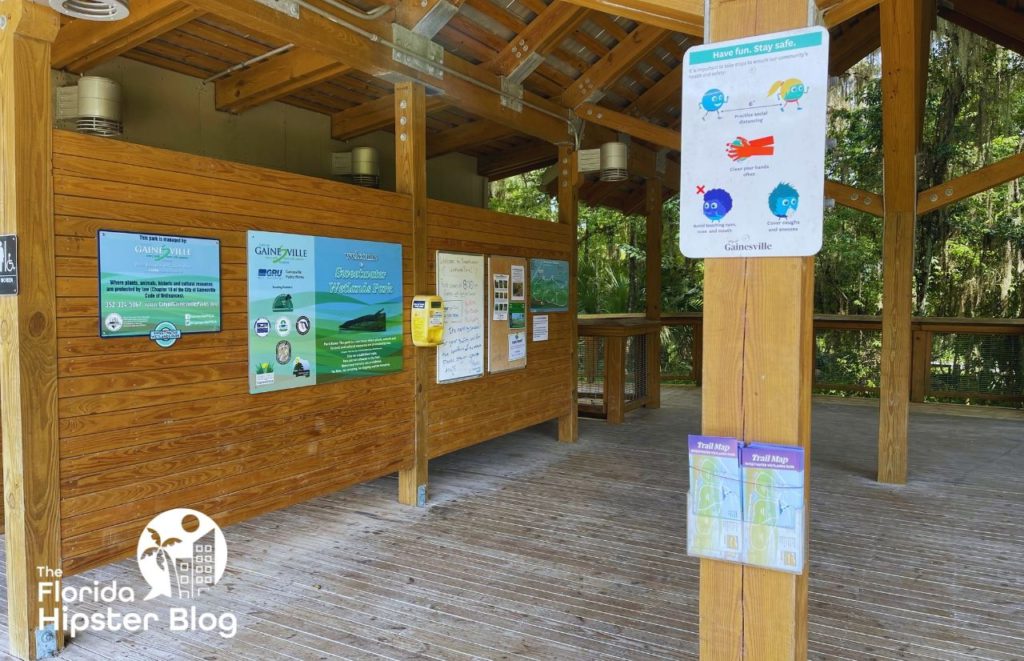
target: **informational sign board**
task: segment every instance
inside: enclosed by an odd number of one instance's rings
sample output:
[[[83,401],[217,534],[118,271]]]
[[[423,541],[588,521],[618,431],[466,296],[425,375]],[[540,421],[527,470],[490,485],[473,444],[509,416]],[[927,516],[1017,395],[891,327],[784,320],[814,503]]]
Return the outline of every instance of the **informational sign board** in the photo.
[[[0,295],[16,295],[19,290],[18,262],[17,239],[16,235],[0,235]]]
[[[403,330],[402,251],[398,244],[252,231],[248,233],[248,262],[249,382],[251,394],[393,373],[402,370]]]
[[[436,279],[437,295],[443,298],[446,310],[444,342],[436,349],[436,361],[437,383],[444,383],[478,377],[484,375],[485,329],[485,304],[486,284],[485,259],[483,255],[442,252],[436,254]]]
[[[685,256],[696,258],[773,256],[808,256],[819,252],[822,240],[829,34],[824,28],[818,27],[692,47],[684,55],[682,110],[682,144],[680,206],[680,249]]]
[[[562,260],[538,259],[530,259],[530,312],[560,312],[568,310],[570,289],[569,276],[569,262]]]
[[[490,310],[488,316],[488,369],[491,373],[523,368],[527,365],[527,303],[530,284],[527,279],[527,262],[525,258],[498,256],[491,256],[489,260],[488,295]]]
[[[99,320],[100,336],[104,338],[146,336],[171,338],[183,334],[221,331],[221,297],[220,242],[215,239],[99,230],[98,235],[99,287]]]

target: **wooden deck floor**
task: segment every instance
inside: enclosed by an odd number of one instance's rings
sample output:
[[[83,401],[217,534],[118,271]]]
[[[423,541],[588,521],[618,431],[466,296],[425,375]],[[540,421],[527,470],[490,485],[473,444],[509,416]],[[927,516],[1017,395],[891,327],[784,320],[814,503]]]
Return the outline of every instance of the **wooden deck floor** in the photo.
[[[199,604],[201,609],[237,613],[240,631],[232,641],[208,634],[171,633],[162,628],[136,634],[84,633],[62,655],[67,659],[489,658],[588,659],[697,658],[697,562],[684,554],[685,433],[699,431],[699,394],[688,389],[669,389],[664,410],[635,412],[620,428],[583,419],[579,445],[558,445],[552,427],[538,427],[433,462],[430,507],[418,511],[395,503],[396,481],[385,479],[227,528],[228,574]],[[813,659],[1022,659],[1024,647],[1024,416],[986,419],[915,412],[912,424],[911,485],[899,488],[874,483],[876,409],[818,401],[814,413],[810,650]],[[68,580],[71,586],[113,580],[146,594],[135,564],[129,560]],[[131,610],[165,609],[168,603],[145,603]]]

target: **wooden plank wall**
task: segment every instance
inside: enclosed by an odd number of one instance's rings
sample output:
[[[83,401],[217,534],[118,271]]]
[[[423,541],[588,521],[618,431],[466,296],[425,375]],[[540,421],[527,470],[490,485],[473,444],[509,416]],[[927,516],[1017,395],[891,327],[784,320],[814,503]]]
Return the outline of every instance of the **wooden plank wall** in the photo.
[[[119,142],[56,131],[54,146],[62,533],[65,571],[77,572],[131,552],[148,518],[171,507],[192,507],[206,512],[222,525],[400,470],[411,464],[413,405],[413,357],[407,328],[405,370],[397,375],[249,396],[247,368],[246,230],[251,229],[403,243],[404,294],[412,297],[410,197]],[[186,336],[170,349],[160,349],[146,338],[98,339],[96,233],[100,228],[213,237],[221,240],[223,308],[223,332]]]
[[[528,314],[527,368],[449,384],[436,384],[436,365],[431,354],[428,394],[430,398],[429,443],[428,454],[432,458],[545,421],[565,415],[573,409],[572,392],[575,385],[575,369],[571,361],[571,323],[575,323],[575,314],[549,313],[549,341],[535,343],[532,339],[532,313]],[[465,207],[432,200],[428,202],[428,246],[430,254],[430,282],[435,283],[436,250],[569,260],[572,248],[572,228],[560,224]]]

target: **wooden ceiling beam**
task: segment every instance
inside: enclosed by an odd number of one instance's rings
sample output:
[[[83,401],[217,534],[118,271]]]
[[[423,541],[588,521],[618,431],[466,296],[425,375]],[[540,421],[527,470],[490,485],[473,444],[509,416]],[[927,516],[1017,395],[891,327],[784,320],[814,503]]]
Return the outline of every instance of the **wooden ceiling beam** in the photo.
[[[633,137],[673,151],[680,151],[681,139],[680,132],[660,126],[632,116],[593,104],[583,103],[577,109],[578,116],[586,121],[625,133]]]
[[[310,50],[295,49],[216,81],[215,104],[218,110],[234,113],[238,113],[287,96],[330,79],[343,75],[352,69],[332,59]]]
[[[842,0],[831,4],[822,10],[820,9],[824,26],[830,29],[873,8],[878,6],[880,0]]]
[[[487,120],[477,120],[428,136],[427,141],[427,158],[432,158],[448,153],[461,151],[488,141],[497,140],[516,134],[514,130]]]
[[[704,0],[561,0],[577,5],[628,19],[640,23],[665,29],[671,31],[699,37],[704,37]]]
[[[493,181],[501,179],[546,167],[557,162],[558,156],[558,150],[554,145],[543,143],[535,143],[508,152],[479,158],[477,171],[478,175]]]
[[[102,63],[179,27],[201,16],[204,10],[180,0],[152,0],[133,6],[131,14],[125,20],[103,23],[85,20],[74,20],[62,27],[52,47],[52,67],[78,73],[82,73]]]
[[[918,214],[922,215],[967,198],[1002,184],[1024,176],[1024,154],[1018,154],[981,168],[976,171],[953,179],[943,184],[924,190],[918,194]]]
[[[971,16],[941,5],[938,10],[938,15],[945,19],[990,41],[1019,54],[1024,54],[1024,35],[1012,36],[1001,31],[998,27],[994,27]]]
[[[836,204],[867,213],[877,217],[882,217],[884,212],[884,199],[882,195],[869,192],[831,180],[825,180],[825,196],[835,200]]]
[[[830,41],[829,75],[837,76],[841,75],[880,47],[881,38],[879,12],[875,7],[859,17],[854,25],[844,28],[842,33]]]
[[[627,72],[661,42],[669,33],[664,29],[641,24],[606,55],[580,76],[562,96],[563,105],[573,109],[582,103],[599,99],[605,89]]]
[[[379,130],[392,129],[395,119],[393,95],[387,95],[377,99],[334,113],[331,118],[331,138],[338,140],[346,140],[361,136]],[[426,100],[426,109],[428,114],[449,106],[449,100],[443,96],[428,96]]]
[[[587,10],[581,7],[556,0],[530,22],[487,66],[493,72],[520,82],[541,64],[546,56],[569,34],[577,28],[587,14]]]
[[[520,113],[502,105],[499,94],[500,84],[498,76],[484,68],[447,53],[443,64],[448,70],[441,79],[405,66],[394,59],[392,48],[309,10],[304,10],[300,18],[295,19],[253,0],[187,0],[192,6],[232,22],[245,25],[254,31],[293,43],[298,47],[316,51],[339,62],[372,75],[395,74],[416,80],[441,91],[454,103],[470,113],[507,126],[551,143],[563,143],[569,140],[565,109],[532,93],[524,92],[524,99],[527,103]],[[365,22],[352,19],[363,30],[383,40],[391,40],[390,24],[377,21]],[[337,129],[338,121],[331,121]]]
[[[941,5],[945,13],[952,12],[963,17],[972,24],[985,26],[990,30],[1015,42],[1024,42],[1024,15],[992,0],[952,0]]]
[[[627,108],[626,113],[633,116],[642,117],[650,117],[660,112],[672,100],[677,107],[681,103],[682,66],[680,64],[650,87],[634,102]]]

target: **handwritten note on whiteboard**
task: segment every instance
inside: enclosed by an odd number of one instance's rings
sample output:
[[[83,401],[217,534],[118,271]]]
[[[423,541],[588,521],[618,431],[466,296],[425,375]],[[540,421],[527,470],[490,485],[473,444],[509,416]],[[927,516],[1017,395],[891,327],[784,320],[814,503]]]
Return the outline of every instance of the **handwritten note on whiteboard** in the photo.
[[[485,304],[485,263],[483,255],[439,252],[436,258],[436,274],[437,294],[444,299],[446,307],[444,343],[437,347],[437,382],[442,383],[477,377],[484,374],[484,351],[485,343],[484,330],[486,309]]]

